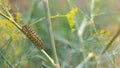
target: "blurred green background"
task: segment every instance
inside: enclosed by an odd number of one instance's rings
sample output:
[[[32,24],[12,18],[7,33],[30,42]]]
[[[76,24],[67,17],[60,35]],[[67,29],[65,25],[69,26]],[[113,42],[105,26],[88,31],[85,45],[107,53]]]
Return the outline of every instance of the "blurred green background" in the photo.
[[[120,37],[118,36],[117,38],[109,49],[103,56],[99,56],[106,46],[109,41],[110,43],[110,41],[115,34],[119,28],[120,20],[120,1],[118,0],[49,0],[49,5],[52,23],[52,27],[54,35],[57,52],[61,68],[80,68],[79,65],[83,68],[119,68],[120,66],[120,57],[119,53],[120,43]],[[32,42],[9,21],[0,16],[0,68],[9,68],[10,66],[16,68],[53,68],[52,64],[49,61],[34,45]],[[46,13],[43,2],[43,0],[10,0],[8,1],[11,2],[6,5],[11,5],[10,10],[11,13],[17,22],[20,26],[27,24],[31,26],[31,27],[44,42],[45,46],[45,51],[53,58],[52,48],[51,46],[47,23],[46,19],[44,18]],[[2,11],[1,7],[0,5],[0,11]],[[70,25],[73,24],[73,26]],[[4,0],[7,1],[9,0]],[[66,15],[71,15],[69,16]]]

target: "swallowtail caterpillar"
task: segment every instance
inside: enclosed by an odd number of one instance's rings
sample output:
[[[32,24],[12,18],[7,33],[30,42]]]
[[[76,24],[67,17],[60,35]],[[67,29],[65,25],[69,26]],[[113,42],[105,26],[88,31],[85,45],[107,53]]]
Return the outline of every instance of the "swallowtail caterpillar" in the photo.
[[[42,39],[41,41],[41,37],[40,39],[36,34],[35,31],[33,31],[29,25],[24,25],[23,24],[22,29],[26,35],[27,35],[29,39],[35,43],[38,48],[39,46],[42,50],[44,47],[44,45]]]

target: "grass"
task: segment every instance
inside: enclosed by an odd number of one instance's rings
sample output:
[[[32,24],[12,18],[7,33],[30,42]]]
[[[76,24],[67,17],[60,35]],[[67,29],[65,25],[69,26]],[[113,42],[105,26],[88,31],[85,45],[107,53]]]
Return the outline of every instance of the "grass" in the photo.
[[[120,32],[119,25],[119,13],[117,13],[117,9],[114,9],[114,2],[110,1],[110,2],[102,0],[101,1],[95,0],[91,0],[82,2],[81,0],[50,0],[52,1],[44,0],[30,0],[28,7],[29,7],[27,11],[23,12],[24,11],[19,11],[18,8],[21,10],[20,5],[16,5],[19,7],[15,8],[12,8],[15,6],[9,6],[17,3],[14,3],[10,4],[8,0],[3,0],[5,1],[0,1],[0,36],[1,34],[0,41],[0,64],[1,68],[115,68],[119,67],[119,62],[120,64],[119,57],[119,36]],[[27,34],[23,29],[24,28],[20,27],[26,25],[30,25],[31,29],[41,38],[43,42],[40,42],[45,44],[43,49],[35,43],[36,39],[32,40],[31,39],[31,35],[32,33],[28,35]],[[10,12],[12,10],[15,12]],[[17,15],[17,13],[21,13]],[[34,38],[33,34],[32,37]],[[63,3],[62,5],[60,4]]]

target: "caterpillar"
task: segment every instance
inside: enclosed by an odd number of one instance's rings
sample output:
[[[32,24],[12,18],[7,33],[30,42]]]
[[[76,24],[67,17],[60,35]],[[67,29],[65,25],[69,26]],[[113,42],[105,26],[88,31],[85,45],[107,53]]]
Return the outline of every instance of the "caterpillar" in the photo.
[[[23,25],[22,28],[23,31],[34,44],[36,44],[36,46],[41,48],[42,50],[44,47],[44,45],[42,39],[41,41],[41,37],[40,39],[36,34],[35,31],[33,31],[29,25]]]

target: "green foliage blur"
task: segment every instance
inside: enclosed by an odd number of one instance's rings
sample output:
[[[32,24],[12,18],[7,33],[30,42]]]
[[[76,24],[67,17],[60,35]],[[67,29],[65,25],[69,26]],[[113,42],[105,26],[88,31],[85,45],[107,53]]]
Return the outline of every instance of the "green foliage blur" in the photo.
[[[120,67],[120,57],[119,53],[120,43],[120,38],[118,35],[118,37],[104,55],[101,56],[101,53],[110,41],[117,31],[120,26],[119,27],[120,21],[120,14],[119,10],[120,6],[119,4],[120,0],[47,0],[49,1],[49,5],[52,23],[52,27],[54,35],[55,43],[57,51],[57,53],[61,68],[116,68]],[[0,16],[0,68],[50,68],[54,68],[53,66],[50,62],[34,45],[28,38],[9,21]],[[6,0],[4,1],[9,1],[10,3],[6,2],[7,5],[11,5],[10,10],[11,13],[19,25],[21,26],[25,24],[29,25],[44,42],[45,46],[45,50],[54,60],[53,52],[52,54],[52,49],[50,40],[47,22],[45,16],[46,12],[44,7],[43,0]],[[4,10],[3,9],[1,5],[0,7],[0,11]]]

